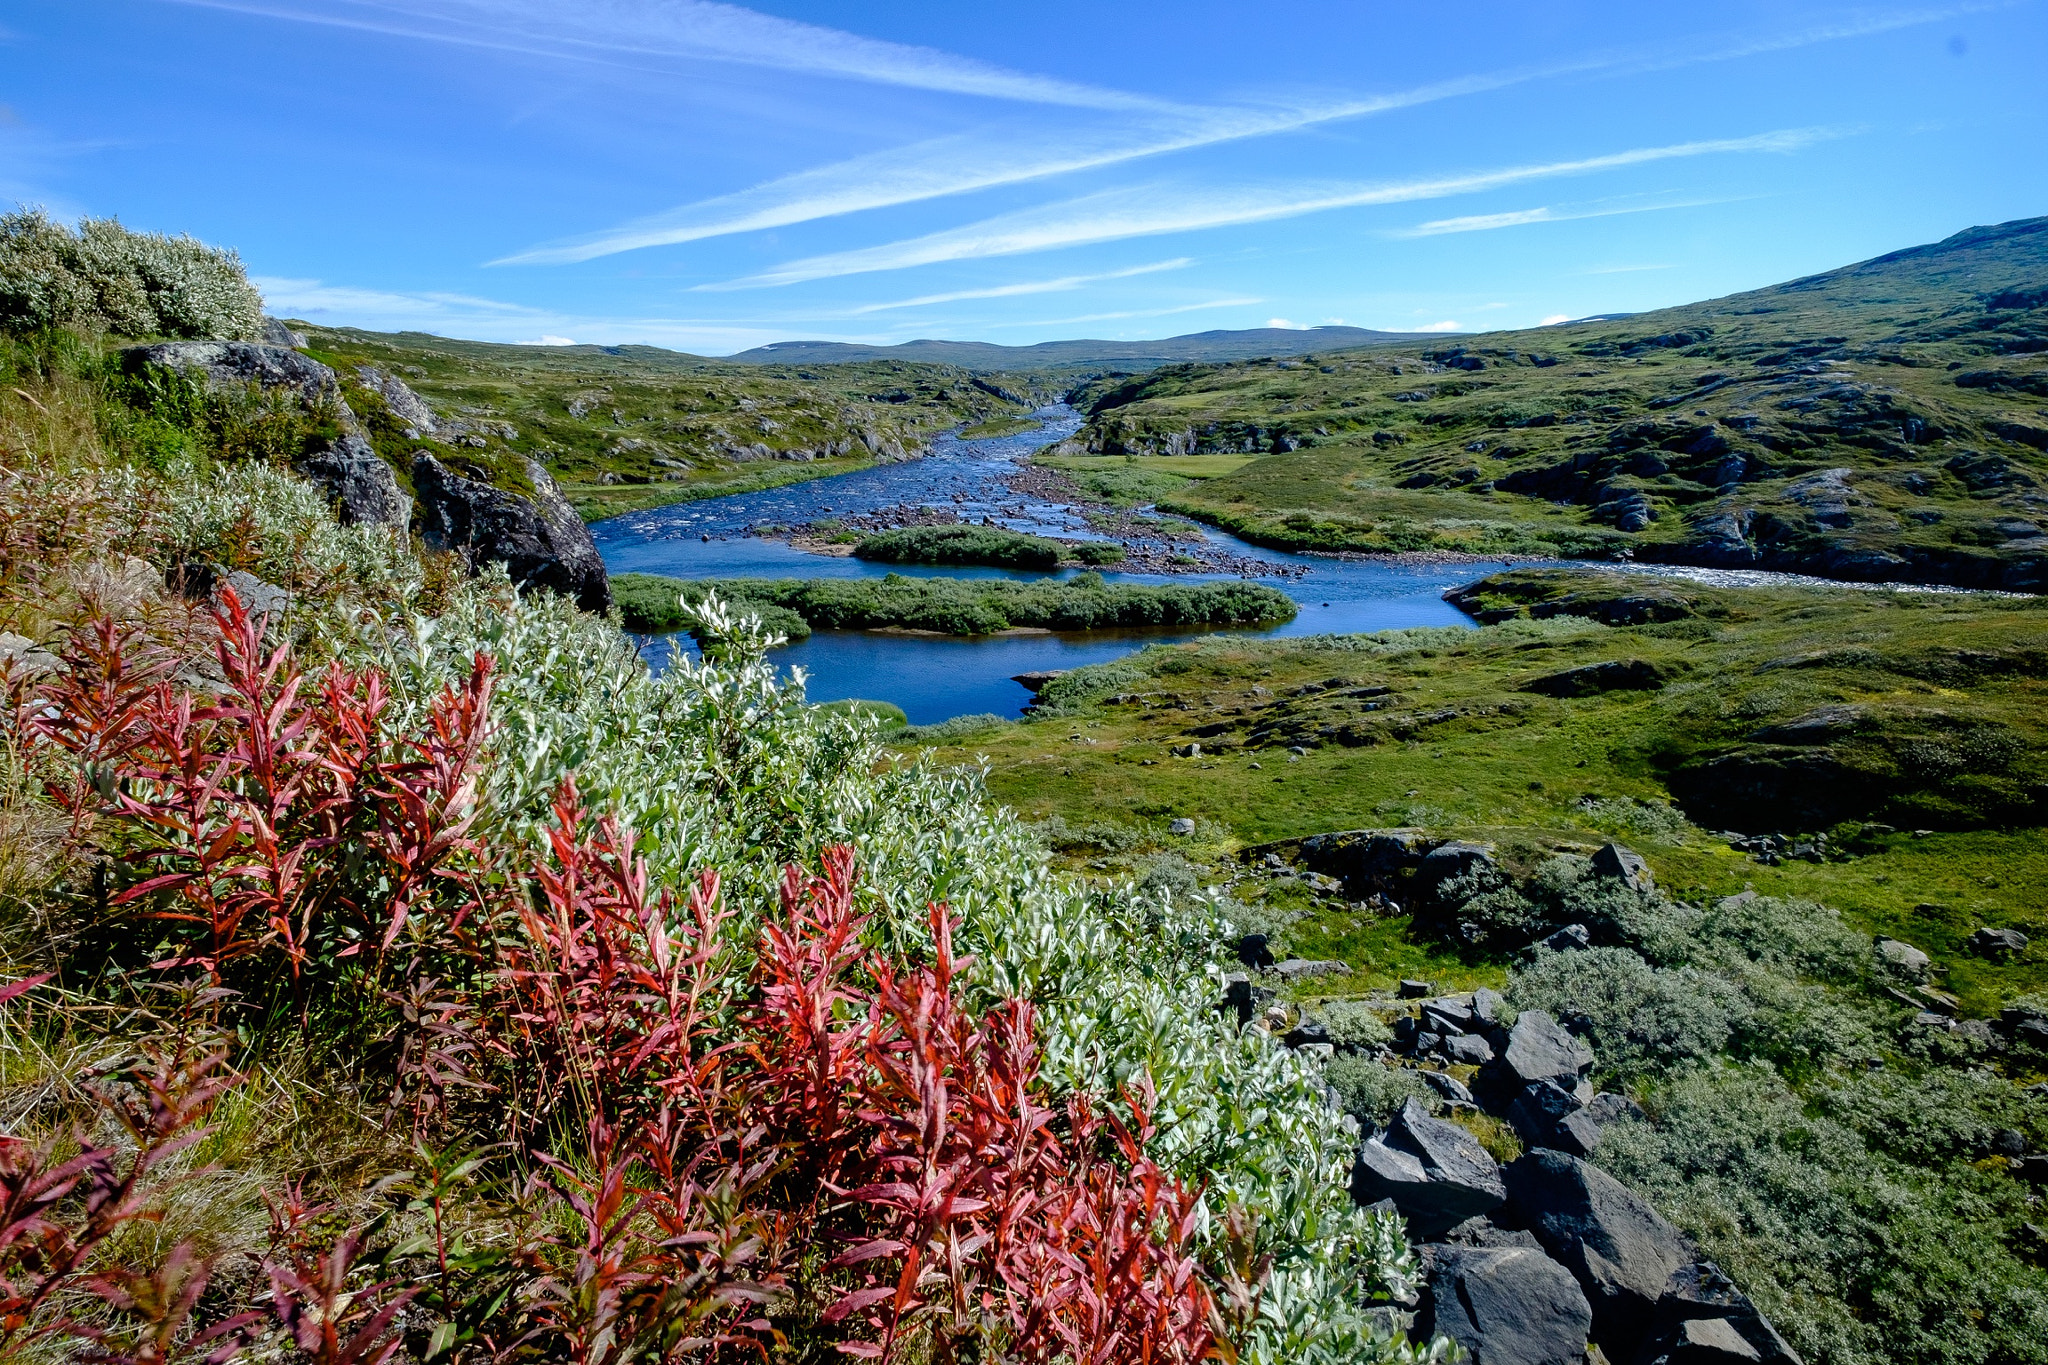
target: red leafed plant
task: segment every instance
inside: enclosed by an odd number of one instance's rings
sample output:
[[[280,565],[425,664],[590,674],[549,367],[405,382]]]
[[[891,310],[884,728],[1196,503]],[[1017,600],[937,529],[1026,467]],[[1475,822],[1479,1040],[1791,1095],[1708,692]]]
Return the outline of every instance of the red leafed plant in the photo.
[[[159,906],[149,916],[191,928],[169,966],[196,965],[217,976],[235,960],[274,949],[281,953],[295,983],[304,972],[321,916],[349,910],[367,919],[342,926],[390,945],[419,897],[455,854],[468,850],[476,764],[487,727],[493,661],[480,653],[467,683],[436,698],[425,734],[404,737],[390,755],[378,732],[388,699],[382,675],[331,665],[311,683],[296,667],[290,643],[266,646],[264,618],[250,616],[230,587],[222,589],[213,617],[220,687],[210,695],[169,681],[170,661],[141,646],[135,633],[101,617],[75,633],[63,656],[66,666],[21,707],[21,729],[30,741],[72,757],[76,776],[49,789],[78,825],[109,819],[123,856],[145,874],[116,895],[115,903]],[[377,851],[394,887],[379,906],[360,906],[351,900],[344,849]]]
[[[933,906],[934,960],[907,969],[862,946],[851,848],[827,849],[821,878],[787,869],[779,917],[763,928],[747,1006],[725,1019],[712,1007],[723,950],[715,879],[701,881],[680,920],[665,897],[651,901],[628,839],[603,819],[586,842],[573,787],[557,796],[553,867],[540,870],[541,905],[519,907],[528,944],[500,979],[514,1000],[498,1045],[531,1056],[540,1086],[582,1096],[585,1143],[578,1169],[546,1156],[548,1184],[585,1230],[570,1271],[548,1285],[549,1325],[573,1360],[612,1360],[627,1344],[665,1359],[676,1353],[825,1345],[862,1358],[980,1359],[992,1348],[1021,1360],[1074,1359],[1092,1365],[1191,1362],[1218,1352],[1215,1307],[1192,1253],[1199,1198],[1144,1155],[1145,1104],[1130,1097],[1131,1127],[1098,1116],[1080,1099],[1052,1109],[1039,1082],[1034,1012],[1019,1000],[977,1014],[962,993],[949,913]],[[643,1218],[661,1231],[657,1240],[635,1230]]]

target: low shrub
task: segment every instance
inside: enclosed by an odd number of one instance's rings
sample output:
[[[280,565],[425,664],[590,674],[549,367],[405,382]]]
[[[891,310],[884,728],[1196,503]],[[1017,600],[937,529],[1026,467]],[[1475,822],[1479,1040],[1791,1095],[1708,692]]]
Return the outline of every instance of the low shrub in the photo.
[[[1068,581],[1021,582],[1001,579],[914,578],[891,574],[880,579],[738,580],[677,581],[645,575],[620,575],[613,585],[629,630],[675,629],[684,622],[689,605],[713,594],[747,607],[786,613],[820,629],[908,628],[962,636],[984,635],[1019,626],[1062,630],[1252,624],[1289,619],[1297,609],[1292,599],[1272,588],[1238,582],[1179,585],[1109,585],[1092,572]]]
[[[1316,1010],[1326,1025],[1331,1043],[1343,1051],[1370,1051],[1377,1047],[1391,1043],[1394,1035],[1390,1023],[1377,1011],[1361,1000],[1333,1000],[1322,1003]]]
[[[1600,1074],[1611,1083],[1625,1084],[1671,1067],[1716,1056],[1727,1049],[1736,1021],[1748,1008],[1740,989],[1716,975],[1687,969],[1657,969],[1627,948],[1595,948],[1563,953],[1540,952],[1532,963],[1514,971],[1507,995],[1517,1010],[1546,1010],[1585,1039],[1593,1051]]]
[[[1367,1132],[1384,1128],[1410,1098],[1420,1100],[1433,1111],[1439,1104],[1437,1096],[1413,1070],[1390,1067],[1367,1055],[1341,1053],[1331,1058],[1324,1070],[1324,1080],[1335,1094],[1341,1110]]]
[[[0,330],[23,333],[63,327],[135,337],[250,339],[260,334],[262,301],[234,252],[206,246],[193,238],[131,232],[112,219],[83,219],[75,232],[54,221],[38,208],[0,215]]]
[[[896,563],[974,565],[1005,568],[1052,570],[1060,564],[1063,547],[1059,541],[998,528],[956,525],[907,528],[868,536],[856,545],[854,555],[863,559]]]

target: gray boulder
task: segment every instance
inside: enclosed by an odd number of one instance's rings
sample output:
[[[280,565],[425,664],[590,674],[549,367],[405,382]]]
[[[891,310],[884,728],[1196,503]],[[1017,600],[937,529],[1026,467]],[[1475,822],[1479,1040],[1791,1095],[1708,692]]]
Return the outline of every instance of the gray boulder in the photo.
[[[363,385],[379,394],[394,417],[404,424],[409,439],[436,435],[437,421],[430,407],[398,377],[375,367],[363,366],[356,371]]]
[[[265,617],[274,622],[281,621],[288,611],[291,603],[291,596],[287,591],[242,569],[225,574],[219,581],[213,592],[218,596],[222,588],[231,589],[245,611],[252,617]]]
[[[1929,975],[1931,960],[1925,952],[1912,945],[1896,939],[1880,938],[1874,944],[1875,953],[1883,965],[1909,980],[1916,982],[1925,982]]]
[[[1656,1310],[1656,1323],[1634,1358],[1638,1365],[1727,1365],[1732,1362],[1758,1362],[1762,1365],[1803,1365],[1801,1358],[1743,1293],[1711,1263],[1695,1262],[1673,1273]]]
[[[403,492],[390,465],[377,454],[364,437],[351,434],[339,438],[328,449],[300,457],[293,465],[299,474],[322,488],[333,503],[338,520],[345,525],[380,525],[402,530],[410,524],[413,501]]]
[[[1646,893],[1655,889],[1654,877],[1646,861],[1631,849],[1614,842],[1609,842],[1596,851],[1592,859],[1592,867],[1595,874],[1619,880],[1633,890]]]
[[[1335,960],[1310,960],[1297,958],[1280,961],[1271,970],[1286,980],[1296,980],[1328,975],[1344,974],[1350,970],[1346,963]]]
[[[1573,1083],[1567,1077],[1532,1081],[1510,1102],[1505,1117],[1524,1142],[1531,1146],[1554,1146],[1553,1136],[1559,1124],[1585,1106],[1592,1097],[1591,1084],[1581,1079]]]
[[[1501,1174],[1519,1215],[1548,1251],[1575,1275],[1592,1305],[1597,1339],[1615,1356],[1632,1350],[1652,1324],[1653,1315],[1675,1271],[1696,1261],[1693,1250],[1683,1235],[1652,1208],[1607,1173],[1565,1153],[1539,1147],[1511,1164]]]
[[[1474,1098],[1471,1091],[1454,1077],[1446,1073],[1427,1069],[1421,1069],[1413,1073],[1442,1099],[1450,1103],[1470,1105],[1474,1104]]]
[[[1477,1365],[1582,1365],[1593,1317],[1585,1296],[1569,1272],[1541,1251],[1522,1247],[1443,1247],[1432,1252],[1426,1309],[1418,1319],[1418,1338],[1439,1332],[1457,1342]]]
[[[2026,934],[2016,929],[1979,927],[1968,940],[1968,945],[1972,951],[1982,956],[1994,958],[2011,957],[2024,951],[2030,940]]]
[[[1521,1013],[1508,1036],[1508,1042],[1499,1063],[1512,1089],[1519,1091],[1536,1082],[1557,1081],[1563,1088],[1572,1089],[1594,1061],[1592,1052],[1545,1011],[1529,1010]]]
[[[1498,1165],[1471,1134],[1458,1126],[1429,1116],[1418,1101],[1411,1097],[1385,1133],[1361,1145],[1352,1172],[1351,1194],[1361,1207],[1389,1199],[1409,1222],[1413,1237],[1429,1239],[1470,1218],[1484,1215],[1504,1202],[1506,1195]]]
[[[333,405],[346,412],[333,370],[287,346],[227,341],[176,341],[132,347],[122,351],[122,367],[132,374],[156,365],[195,374],[214,388],[255,384],[266,390],[293,388],[310,406]]]
[[[52,675],[64,671],[64,664],[55,654],[22,635],[7,632],[0,634],[0,677],[10,677],[18,680]]]
[[[1445,1037],[1440,1052],[1451,1062],[1463,1065],[1483,1066],[1494,1060],[1494,1049],[1487,1039],[1478,1035],[1463,1034]]]
[[[1573,1111],[1558,1121],[1552,1131],[1549,1145],[1579,1157],[1590,1157],[1603,1139],[1605,1128],[1621,1118],[1642,1118],[1642,1108],[1628,1097],[1601,1092],[1582,1108]]]
[[[412,475],[420,500],[421,536],[431,548],[463,554],[473,572],[485,562],[503,563],[514,582],[525,590],[546,589],[574,599],[585,611],[604,612],[613,602],[605,568],[586,527],[546,471],[529,459],[523,465],[536,493],[532,499],[454,474],[424,451],[414,457]]]
[[[1553,952],[1579,951],[1589,949],[1592,945],[1590,932],[1586,926],[1573,923],[1558,930],[1538,942],[1538,946]]]
[[[268,345],[289,348],[302,349],[308,345],[308,337],[292,329],[284,321],[267,315],[262,318],[261,340]]]

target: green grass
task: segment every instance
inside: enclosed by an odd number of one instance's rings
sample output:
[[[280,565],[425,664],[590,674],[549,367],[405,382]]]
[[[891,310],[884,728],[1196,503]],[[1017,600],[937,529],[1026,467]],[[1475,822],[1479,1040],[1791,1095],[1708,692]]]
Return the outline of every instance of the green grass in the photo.
[[[959,434],[962,439],[990,439],[1022,434],[1039,429],[1042,424],[1031,418],[1020,416],[1002,416],[978,422],[962,429]]]
[[[379,452],[404,472],[415,449],[426,449],[473,476],[510,488],[522,456],[536,459],[557,479],[579,514],[590,520],[679,501],[749,491],[831,475],[914,455],[945,430],[968,424],[1016,421],[1051,392],[1031,376],[1001,376],[1001,385],[976,385],[977,375],[955,365],[879,361],[808,368],[718,361],[650,347],[535,347],[456,341],[419,334],[306,327],[310,353],[335,369]],[[428,401],[439,419],[468,429],[408,437],[377,391],[363,383],[364,366],[397,377]],[[995,396],[992,387],[1018,395],[1019,402]]]
[[[1979,231],[1782,286],[1622,319],[1280,360],[1180,365],[1097,380],[1079,391],[1088,424],[1047,458],[1093,494],[1123,503],[1150,501],[1280,548],[1386,552],[1424,550],[1659,559],[1793,569],[1833,576],[2028,588],[2048,584],[2034,501],[2048,477],[2048,289],[2048,218]],[[1240,459],[1239,468],[1197,478],[1194,460]]]
[[[2048,602],[1981,597],[1796,590],[1719,590],[1608,574],[1556,572],[1497,575],[1473,601],[1515,602],[1518,614],[1496,626],[1270,642],[1226,639],[1151,649],[1128,659],[1067,674],[1040,695],[1051,717],[984,734],[938,753],[950,760],[987,759],[991,791],[1029,818],[1162,826],[1167,816],[1188,816],[1224,832],[1213,853],[1330,830],[1411,825],[1490,841],[1521,861],[1619,836],[1649,857],[1663,884],[1696,899],[1744,890],[1825,900],[1862,927],[1907,938],[1933,954],[1943,981],[1979,1016],[2021,991],[2048,988],[2048,858],[2041,841],[2048,767]],[[1374,981],[1391,980],[1440,950],[1407,942],[1405,924],[1338,911],[1291,928],[1290,950],[1350,961]],[[1662,687],[1559,698],[1525,686],[1586,663],[1640,660],[1664,672]],[[1836,857],[1762,866],[1715,835],[1725,828],[1832,835]],[[2038,941],[2023,957],[2003,964],[1968,955],[1962,942],[1979,925],[2019,927]],[[1783,743],[1775,728],[1833,706],[1858,707],[1855,728],[1808,743]],[[1678,619],[1612,628],[1586,616],[1649,595],[1677,603]],[[1110,861],[1175,845],[1161,830]],[[1171,749],[1201,743],[1200,758],[1173,758]]]
[[[647,633],[682,629],[687,623],[678,599],[700,600],[707,593],[782,615],[768,617],[770,628],[790,633],[786,621],[792,615],[809,629],[907,629],[959,636],[987,635],[1010,629],[1080,630],[1250,625],[1291,619],[1297,609],[1291,599],[1273,588],[1247,583],[1109,585],[1092,571],[1067,580],[1023,582],[1001,579],[915,578],[892,574],[882,578],[783,580],[681,580],[641,574],[621,574],[612,583],[626,628]]]
[[[1120,545],[1104,542],[1067,542],[994,527],[953,525],[905,528],[860,538],[853,552],[856,557],[879,562],[942,565],[975,565],[1028,570],[1052,570],[1064,563],[1102,565],[1120,562],[1126,555]]]

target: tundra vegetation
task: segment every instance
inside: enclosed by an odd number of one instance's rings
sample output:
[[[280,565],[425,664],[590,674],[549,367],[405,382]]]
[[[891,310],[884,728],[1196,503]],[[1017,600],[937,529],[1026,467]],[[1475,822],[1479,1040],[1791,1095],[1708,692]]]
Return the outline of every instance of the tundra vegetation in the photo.
[[[692,618],[695,606],[711,594],[747,606],[775,631],[802,639],[813,629],[906,629],[962,636],[987,635],[1018,628],[1061,631],[1271,624],[1292,619],[1298,608],[1288,595],[1265,585],[1241,582],[1153,585],[1110,584],[1091,570],[1069,579],[1030,581],[911,577],[892,573],[882,578],[782,580],[679,580],[655,575],[621,574],[611,581],[627,629],[649,633],[703,628]]]
[[[1682,1227],[1810,1362],[2048,1360],[2048,1239],[2042,1232],[2048,1077],[2048,863],[2042,853],[2048,614],[2040,599],[1825,588],[1731,589],[1590,569],[1499,573],[1454,595],[1483,626],[1274,641],[1220,638],[1153,649],[1054,679],[1022,722],[962,721],[959,733],[911,732],[903,747],[985,766],[990,792],[1029,817],[1061,863],[1099,878],[1226,894],[1253,981],[1276,993],[1272,1032],[1336,1047],[1325,1078],[1368,1130],[1384,1128],[1409,1101],[1444,1105],[1422,1068],[1383,1049],[1413,1019],[1396,986],[1422,980],[1437,995],[1491,988],[1513,1009],[1548,1011],[1592,1050],[1594,1082],[1643,1110],[1608,1126],[1592,1159]],[[1407,831],[1399,837],[1487,849],[1465,875],[1429,885],[1411,871],[1373,877],[1312,837],[1341,829]],[[1655,884],[1639,889],[1598,874],[1588,855],[1612,839],[1645,855]],[[1519,1135],[1461,1114],[1497,1158],[1516,1154]],[[1315,977],[1257,971],[1277,959],[1341,965]],[[1477,1086],[1474,1066],[1430,1063],[1440,1074]]]
[[[347,526],[259,440],[268,409],[138,404],[91,327],[0,337],[0,682],[6,689],[0,820],[0,1354],[19,1360],[814,1360],[1445,1361],[1445,1344],[1407,1344],[1384,1305],[1410,1295],[1415,1264],[1397,1219],[1356,1209],[1344,1188],[1354,1129],[1324,1103],[1318,1066],[1213,1011],[1225,921],[1214,898],[1069,877],[967,771],[886,754],[868,709],[812,707],[767,664],[760,622],[712,598],[697,607],[708,658],[651,677],[613,621],[424,549],[395,526]]]
[[[2039,590],[2048,579],[2039,507],[2047,460],[2048,218],[1987,227],[1783,285],[1656,312],[1455,340],[1213,364],[1183,364],[1092,379],[1073,396],[1088,422],[1052,459],[1095,495],[1166,507],[1280,548],[1377,552],[1435,550],[1636,559],[1793,570],[1835,577]],[[1233,454],[1245,463],[1218,476],[1206,462]]]

